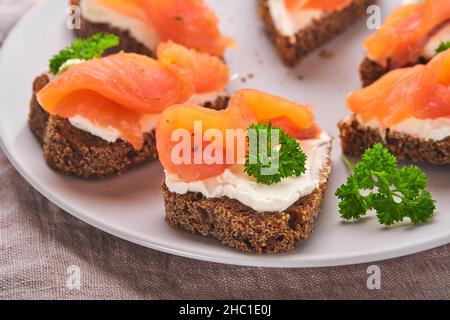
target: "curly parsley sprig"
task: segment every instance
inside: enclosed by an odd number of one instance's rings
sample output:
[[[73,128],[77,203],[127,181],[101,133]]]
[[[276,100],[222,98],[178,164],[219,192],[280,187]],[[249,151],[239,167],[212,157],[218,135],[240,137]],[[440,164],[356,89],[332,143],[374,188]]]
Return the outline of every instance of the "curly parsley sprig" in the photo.
[[[52,74],[57,74],[63,64],[69,60],[73,59],[88,60],[101,57],[105,50],[119,45],[119,37],[112,34],[95,34],[87,39],[77,39],[70,45],[52,57],[49,63],[50,70]]]
[[[292,176],[299,176],[306,172],[305,162],[307,158],[296,139],[288,135],[280,128],[274,128],[269,121],[266,125],[261,123],[250,125],[248,129],[249,150],[246,155],[245,172],[249,175],[255,178],[258,183],[269,185],[280,182],[284,178]],[[276,139],[275,135],[278,135],[278,142],[274,142]]]
[[[448,49],[450,49],[450,41],[445,41],[441,42],[439,46],[436,50],[436,53],[440,53],[447,50]]]
[[[427,181],[427,176],[419,167],[410,165],[397,169],[397,160],[383,145],[378,143],[366,150],[360,162],[353,167],[344,155],[344,162],[353,170],[353,174],[348,178],[347,182],[337,189],[336,194],[340,201],[339,210],[342,218],[346,220],[358,220],[369,211],[374,210],[380,223],[388,226],[409,218],[414,225],[428,222],[432,217],[436,207],[431,195],[426,189]]]

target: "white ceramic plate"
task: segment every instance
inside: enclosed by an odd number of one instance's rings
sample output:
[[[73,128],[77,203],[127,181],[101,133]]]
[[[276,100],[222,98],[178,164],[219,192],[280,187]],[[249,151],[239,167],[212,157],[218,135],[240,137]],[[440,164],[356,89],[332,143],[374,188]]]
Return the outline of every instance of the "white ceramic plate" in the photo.
[[[72,40],[72,32],[65,27],[66,1],[55,0],[41,2],[18,24],[2,48],[0,60],[0,136],[4,150],[18,171],[40,192],[63,209],[80,219],[104,231],[141,245],[166,252],[196,259],[232,264],[273,267],[330,266],[374,261],[414,253],[448,243],[450,239],[450,166],[423,166],[430,178],[430,189],[438,204],[437,214],[432,223],[418,227],[405,223],[388,229],[381,227],[373,216],[356,223],[344,223],[339,219],[334,191],[345,179],[348,173],[341,161],[338,139],[334,143],[334,167],[322,212],[308,241],[302,244],[293,252],[273,256],[241,254],[213,240],[173,230],[165,222],[160,186],[163,176],[162,169],[157,161],[132,171],[121,177],[97,181],[89,181],[63,176],[50,170],[43,160],[42,151],[27,127],[26,121],[32,82],[35,77],[47,69],[48,59]],[[348,91],[359,87],[358,65],[363,56],[362,42],[368,33],[364,19],[325,48],[336,53],[332,59],[319,58],[317,53],[312,55],[293,71],[282,67],[256,16],[256,0],[209,0],[220,17],[225,33],[236,38],[240,49],[228,54],[227,58],[233,73],[240,75],[231,85],[232,89],[243,87],[254,87],[298,101],[315,105],[319,124],[337,137],[336,123],[346,115],[345,101]],[[399,1],[381,1],[384,17]]]

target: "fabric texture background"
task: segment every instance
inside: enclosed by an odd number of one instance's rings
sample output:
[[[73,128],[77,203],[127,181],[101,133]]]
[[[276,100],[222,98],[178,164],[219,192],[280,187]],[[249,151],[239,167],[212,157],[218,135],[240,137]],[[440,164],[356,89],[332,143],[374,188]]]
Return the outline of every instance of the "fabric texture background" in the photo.
[[[18,174],[0,150],[0,299],[352,299],[450,299],[450,245],[410,256],[376,263],[341,267],[301,269],[270,269],[230,266],[197,261],[166,254],[138,246],[109,235],[77,220],[48,201],[36,191]],[[0,42],[18,17],[31,5],[38,0],[0,0]],[[374,264],[381,268],[381,290],[371,290],[367,289],[367,267]],[[66,284],[71,275],[70,266],[79,266],[81,289],[71,289]]]

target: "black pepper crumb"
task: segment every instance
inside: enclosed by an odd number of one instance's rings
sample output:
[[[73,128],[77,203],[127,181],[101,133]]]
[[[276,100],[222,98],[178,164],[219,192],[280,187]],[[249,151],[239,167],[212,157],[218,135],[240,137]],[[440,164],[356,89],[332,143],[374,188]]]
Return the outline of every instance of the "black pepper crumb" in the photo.
[[[324,49],[320,51],[319,56],[322,58],[326,59],[330,59],[330,58],[334,57],[335,53],[334,52],[329,50]]]

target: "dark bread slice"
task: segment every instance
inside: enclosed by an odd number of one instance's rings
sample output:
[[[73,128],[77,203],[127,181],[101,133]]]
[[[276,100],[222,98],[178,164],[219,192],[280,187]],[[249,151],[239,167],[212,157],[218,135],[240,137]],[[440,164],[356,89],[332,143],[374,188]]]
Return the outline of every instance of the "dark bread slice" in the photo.
[[[294,249],[299,242],[307,239],[313,228],[313,224],[318,214],[327,184],[328,177],[331,170],[331,161],[329,157],[321,173],[321,185],[309,195],[301,198],[284,212],[257,212],[236,200],[225,198],[206,198],[202,194],[190,192],[185,194],[179,194],[169,191],[166,185],[162,184],[162,190],[166,211],[166,220],[173,228],[185,230],[192,233],[212,237],[231,247],[243,252],[267,253],[272,254],[286,252]],[[331,154],[331,141],[328,149]]]
[[[35,136],[41,145],[43,145],[45,133],[47,129],[47,125],[49,120],[50,115],[44,110],[36,99],[36,95],[38,91],[48,84],[49,79],[47,74],[42,74],[34,80],[33,85],[33,92],[32,97],[30,103],[30,108],[28,122],[30,128],[32,132]]]
[[[109,50],[105,53],[108,54],[115,53],[121,51],[137,53],[154,57],[155,53],[140,42],[135,39],[127,30],[123,30],[113,27],[106,23],[94,23],[84,18],[81,12],[80,29],[73,29],[77,37],[86,38],[91,36],[97,33],[106,33],[118,35],[120,39],[120,44],[119,46]],[[71,0],[68,2],[72,5],[79,5],[80,0]]]
[[[68,120],[57,116],[49,115],[40,105],[36,97],[37,92],[45,86],[49,81],[48,75],[44,74],[34,80],[33,89],[33,96],[30,104],[29,127],[43,147],[45,159],[50,167],[62,173],[84,177],[100,177],[120,174],[132,167],[145,161],[157,158],[155,132],[145,133],[145,140],[143,148],[137,151],[128,143],[120,139],[114,143],[110,143],[72,126]]]
[[[264,24],[268,34],[275,44],[279,55],[284,63],[288,66],[294,66],[304,57],[329,41],[337,35],[343,32],[359,18],[365,14],[368,6],[377,2],[375,0],[353,0],[351,5],[344,9],[338,12],[334,12],[327,15],[321,19],[314,22],[311,26],[299,31],[296,35],[291,37],[281,35],[278,31],[273,20],[268,4],[268,0],[259,0],[259,14]]]
[[[384,75],[393,69],[389,67],[383,67],[378,63],[369,59],[367,56],[362,62],[360,66],[360,74],[363,87],[367,87],[376,81]],[[410,67],[419,64],[426,64],[429,60],[423,59],[425,58],[421,58],[414,63],[404,66],[405,67]]]
[[[364,88],[370,85],[380,78],[389,71],[387,67],[382,66],[376,62],[371,60],[367,57],[365,57],[360,66],[360,70],[361,80]]]
[[[424,162],[436,164],[450,164],[450,137],[440,141],[425,140],[413,137],[409,135],[396,132],[391,132],[387,129],[385,139],[383,139],[379,131],[375,129],[363,127],[354,117],[349,121],[341,121],[338,125],[340,131],[341,145],[344,154],[356,157],[361,157],[365,150],[370,147],[379,142],[386,146],[399,160],[410,159],[414,162]]]
[[[131,168],[143,162],[157,158],[155,131],[144,133],[144,145],[140,150],[136,150],[128,143],[120,139],[114,143],[110,143],[72,126],[68,120],[55,116],[50,116],[43,144],[44,156],[48,164],[51,168],[64,174],[75,175],[81,177],[100,177],[114,175],[119,175]]]
[[[101,177],[121,174],[133,167],[144,162],[157,158],[155,132],[145,133],[144,145],[141,150],[136,150],[128,143],[120,139],[114,143],[110,143],[100,138],[72,126],[68,120],[57,116],[49,115],[40,105],[36,97],[37,92],[49,82],[48,74],[44,74],[35,79],[33,86],[33,95],[30,103],[29,126],[31,130],[43,147],[45,159],[50,167],[62,173],[83,177]],[[209,102],[205,104],[211,108],[222,109],[228,105],[228,97],[222,96],[214,102]]]

